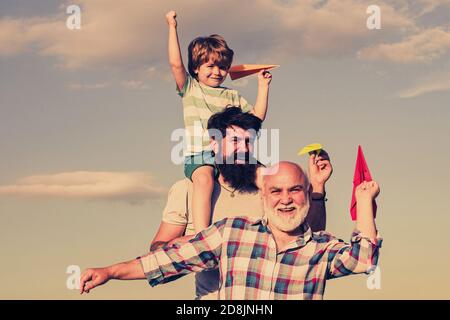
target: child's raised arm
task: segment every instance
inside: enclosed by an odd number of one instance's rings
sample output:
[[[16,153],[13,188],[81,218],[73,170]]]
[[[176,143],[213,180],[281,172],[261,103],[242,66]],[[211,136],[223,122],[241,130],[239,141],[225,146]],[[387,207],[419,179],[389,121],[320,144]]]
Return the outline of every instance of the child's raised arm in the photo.
[[[175,11],[171,11],[166,14],[166,19],[169,27],[168,44],[168,54],[169,62],[173,76],[177,85],[178,89],[181,90],[184,86],[187,76],[186,70],[183,63],[179,44],[177,32],[177,24],[176,17],[177,15]]]
[[[269,87],[270,81],[271,83],[272,76],[269,72],[265,70],[261,70],[258,74],[258,92],[256,102],[254,108],[251,113],[252,113],[263,121],[264,121],[266,116],[268,104]]]

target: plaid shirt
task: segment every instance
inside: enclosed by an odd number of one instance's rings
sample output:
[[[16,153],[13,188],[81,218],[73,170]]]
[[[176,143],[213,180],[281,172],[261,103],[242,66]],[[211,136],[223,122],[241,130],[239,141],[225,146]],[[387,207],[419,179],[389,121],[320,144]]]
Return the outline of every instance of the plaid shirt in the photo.
[[[356,230],[352,235],[350,245],[326,232],[313,233],[305,222],[301,227],[301,235],[281,251],[277,251],[276,243],[265,219],[237,217],[223,219],[200,233],[193,239],[186,243],[165,247],[141,257],[141,265],[151,286],[170,281],[190,272],[197,272],[207,269],[219,268],[221,276],[219,294],[220,299],[248,299],[259,300],[282,299],[323,299],[326,280],[358,273],[369,273],[371,267],[377,264],[382,238],[372,239],[364,238]]]

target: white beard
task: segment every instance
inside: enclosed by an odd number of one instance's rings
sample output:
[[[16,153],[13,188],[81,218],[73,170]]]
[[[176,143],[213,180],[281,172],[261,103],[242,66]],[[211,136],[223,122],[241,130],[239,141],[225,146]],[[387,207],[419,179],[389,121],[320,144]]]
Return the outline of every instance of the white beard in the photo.
[[[274,226],[281,231],[286,232],[292,232],[301,225],[302,225],[305,220],[309,210],[309,199],[306,199],[305,204],[300,208],[296,209],[296,213],[288,216],[282,216],[278,214],[277,209],[272,208],[267,205],[265,200],[263,201],[264,207],[264,211],[265,215],[270,223]]]

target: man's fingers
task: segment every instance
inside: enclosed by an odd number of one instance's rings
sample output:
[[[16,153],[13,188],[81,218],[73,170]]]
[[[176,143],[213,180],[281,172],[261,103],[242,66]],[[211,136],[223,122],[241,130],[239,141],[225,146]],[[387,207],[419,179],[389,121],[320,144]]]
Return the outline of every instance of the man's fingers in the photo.
[[[315,154],[311,154],[309,158],[309,166],[310,168],[314,165],[316,160],[316,156]]]
[[[84,291],[87,293],[89,293],[89,291],[97,286],[97,284],[93,281],[91,281],[87,283],[86,284],[84,288]]]
[[[367,181],[364,180],[360,185],[359,184],[360,189],[365,190],[367,189]]]
[[[94,288],[102,284],[103,283],[101,278],[99,275],[95,275],[97,276],[92,277],[92,280],[85,283],[84,290],[87,293]]]
[[[87,270],[81,275],[80,280],[80,294],[84,293],[83,292],[85,283],[91,279],[92,274],[91,270]]]
[[[323,168],[324,167],[330,164],[330,161],[326,160],[320,160],[316,163],[322,170]]]
[[[329,154],[324,150],[322,150],[324,149],[320,150],[319,157],[320,159],[329,160],[330,160]]]

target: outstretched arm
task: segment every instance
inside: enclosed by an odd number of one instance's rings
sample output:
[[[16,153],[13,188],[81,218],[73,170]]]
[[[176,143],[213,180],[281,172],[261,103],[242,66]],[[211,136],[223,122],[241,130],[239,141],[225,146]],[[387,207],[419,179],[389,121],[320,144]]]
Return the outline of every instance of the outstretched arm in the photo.
[[[80,294],[87,293],[92,289],[96,287],[104,284],[112,279],[125,280],[131,280],[144,279],[146,278],[141,265],[138,258],[130,261],[126,262],[119,263],[108,267],[100,268],[90,268],[85,270],[82,274],[80,280]]]
[[[177,15],[175,11],[171,11],[166,14],[166,19],[169,27],[168,42],[168,54],[169,62],[174,79],[179,90],[183,88],[187,78],[187,74],[182,59],[179,43],[177,31],[177,24],[176,17]]]
[[[200,233],[195,238],[188,242],[183,243],[179,241],[170,247],[165,247],[130,261],[116,264],[102,268],[90,268],[84,271],[80,279],[80,293],[89,293],[90,290],[106,283],[111,279],[124,280],[128,280],[147,279],[152,286],[174,280],[188,273],[217,267],[220,258],[222,241],[222,231],[221,231],[224,221],[216,223]]]

